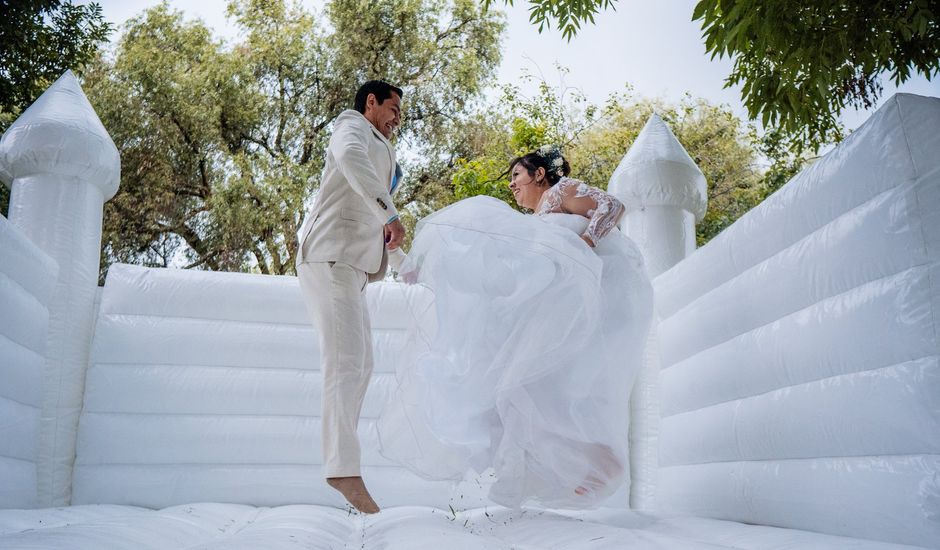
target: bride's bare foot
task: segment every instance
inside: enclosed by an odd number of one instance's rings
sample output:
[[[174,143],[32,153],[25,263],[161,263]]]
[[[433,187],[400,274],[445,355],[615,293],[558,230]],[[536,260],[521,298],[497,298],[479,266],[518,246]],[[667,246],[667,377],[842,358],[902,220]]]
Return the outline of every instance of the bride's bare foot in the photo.
[[[601,444],[592,444],[589,448],[588,454],[591,458],[593,464],[595,468],[595,473],[600,475],[588,475],[581,484],[575,489],[575,493],[580,496],[584,496],[593,491],[598,491],[605,488],[607,484],[619,478],[623,475],[624,470],[623,466],[613,451],[609,446]]]
[[[327,483],[342,494],[350,504],[362,513],[370,514],[379,512],[380,510],[378,506],[369,493],[361,477],[345,477],[327,478]]]

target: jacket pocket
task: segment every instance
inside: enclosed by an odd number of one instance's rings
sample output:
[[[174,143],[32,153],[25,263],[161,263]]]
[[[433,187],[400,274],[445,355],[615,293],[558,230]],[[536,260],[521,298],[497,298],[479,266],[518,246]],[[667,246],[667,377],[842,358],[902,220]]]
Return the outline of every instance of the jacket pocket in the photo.
[[[374,217],[371,213],[349,208],[343,208],[340,213],[340,217],[347,220],[356,221],[365,224],[373,225],[376,224]]]

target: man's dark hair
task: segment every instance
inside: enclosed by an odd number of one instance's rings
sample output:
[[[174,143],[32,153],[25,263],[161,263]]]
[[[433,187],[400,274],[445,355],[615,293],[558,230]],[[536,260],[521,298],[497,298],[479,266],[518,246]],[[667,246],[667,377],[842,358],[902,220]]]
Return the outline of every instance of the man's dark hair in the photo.
[[[404,97],[401,89],[386,82],[381,80],[372,80],[363,84],[356,93],[354,108],[361,113],[365,113],[366,102],[369,94],[374,94],[378,103],[381,104],[387,99],[391,98],[393,91],[397,94],[400,99]]]

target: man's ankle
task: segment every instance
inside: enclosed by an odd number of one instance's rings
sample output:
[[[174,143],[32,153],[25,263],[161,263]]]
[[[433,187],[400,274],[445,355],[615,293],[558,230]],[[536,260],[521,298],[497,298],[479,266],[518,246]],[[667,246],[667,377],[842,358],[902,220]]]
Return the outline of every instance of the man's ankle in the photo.
[[[327,477],[326,480],[330,485],[337,484],[341,484],[348,481],[362,481],[362,476],[336,476],[334,477]]]
[[[381,510],[371,496],[360,476],[348,476],[344,477],[326,478],[327,484],[342,494],[351,505],[362,513],[375,513]]]

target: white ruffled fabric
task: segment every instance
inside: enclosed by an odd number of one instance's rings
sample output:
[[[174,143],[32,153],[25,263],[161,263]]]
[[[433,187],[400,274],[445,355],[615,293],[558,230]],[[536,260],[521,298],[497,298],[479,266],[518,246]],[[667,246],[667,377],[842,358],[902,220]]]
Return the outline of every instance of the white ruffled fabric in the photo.
[[[523,215],[493,197],[476,197],[456,203],[422,220],[402,273],[429,289],[408,305],[413,318],[397,370],[398,386],[377,423],[382,454],[425,478],[461,480],[475,472],[492,472],[491,500],[509,507],[531,499],[547,506],[580,508],[596,505],[619,488],[628,475],[629,398],[652,315],[652,290],[639,251],[629,239],[615,229],[592,250],[580,238],[589,219],[569,214]]]

